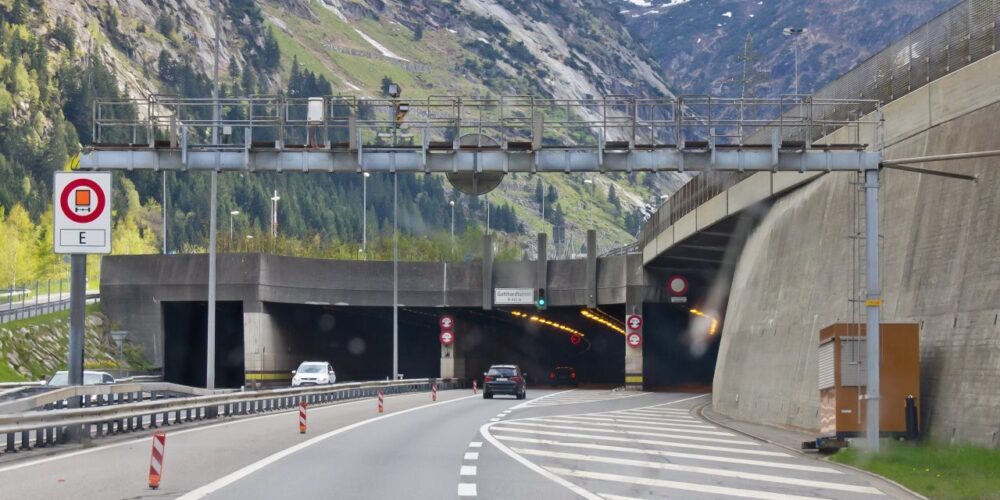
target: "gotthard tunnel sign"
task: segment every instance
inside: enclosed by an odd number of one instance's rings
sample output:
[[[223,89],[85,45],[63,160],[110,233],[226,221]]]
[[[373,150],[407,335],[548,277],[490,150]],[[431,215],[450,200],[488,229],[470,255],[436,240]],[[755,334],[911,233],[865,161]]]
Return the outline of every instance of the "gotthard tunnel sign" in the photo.
[[[54,226],[53,237],[55,254],[111,254],[111,192],[112,178],[110,172],[56,172],[54,182]]]

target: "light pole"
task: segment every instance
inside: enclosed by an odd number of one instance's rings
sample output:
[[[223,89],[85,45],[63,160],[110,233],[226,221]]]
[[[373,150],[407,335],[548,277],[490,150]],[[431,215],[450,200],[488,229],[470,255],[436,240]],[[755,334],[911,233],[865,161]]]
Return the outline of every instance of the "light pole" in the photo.
[[[210,225],[208,299],[206,347],[206,389],[215,389],[216,326],[216,291],[217,279],[216,275],[217,241],[217,205],[218,173],[220,169],[221,151],[216,150],[215,155],[215,167],[211,173]],[[219,64],[221,44],[221,32],[222,26],[219,2],[215,2],[214,7],[215,22],[214,65],[213,110],[212,142],[217,148],[219,144],[221,110],[219,101],[220,93]]]
[[[799,52],[797,40],[793,42],[794,52],[794,94],[799,95],[799,87],[798,50]],[[795,38],[807,33],[807,29],[798,27],[787,27],[783,29],[783,35]]]
[[[398,186],[398,172],[393,171],[393,178],[393,380],[398,379],[398,292]]]
[[[367,260],[367,226],[366,222],[367,214],[367,180],[370,175],[368,172],[363,172],[363,219],[362,223],[363,229],[363,241],[362,252],[364,255],[365,260]]]
[[[452,258],[454,258],[454,233],[455,225],[454,227],[455,217],[455,203],[453,199],[449,203],[451,210],[451,225],[450,229],[451,235],[451,248]]]
[[[277,190],[274,190],[274,195],[270,198],[272,202],[271,225],[271,233],[272,239],[276,237],[277,213],[277,202],[281,199],[278,194]]]
[[[240,214],[240,211],[236,210],[230,211],[230,245],[234,244],[233,243],[234,237],[234,217]]]
[[[584,184],[590,185],[590,190],[592,195],[593,195],[594,187],[594,183],[591,179],[587,178],[583,180]]]

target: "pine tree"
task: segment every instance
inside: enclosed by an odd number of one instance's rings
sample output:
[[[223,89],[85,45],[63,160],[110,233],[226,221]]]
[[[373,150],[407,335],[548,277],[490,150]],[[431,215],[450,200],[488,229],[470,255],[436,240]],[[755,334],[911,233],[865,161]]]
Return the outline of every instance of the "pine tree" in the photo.
[[[543,201],[544,192],[542,186],[541,179],[537,179],[535,187],[535,199],[537,204],[541,205]]]
[[[422,39],[423,35],[423,29],[422,25],[418,24],[414,30],[413,34],[413,38],[415,41],[419,41]]]
[[[546,198],[545,200],[547,205],[554,206],[558,199],[558,192],[551,183],[548,187]]]
[[[621,210],[621,205],[615,189],[615,186],[612,184],[609,189],[608,196],[608,202],[617,210]]]

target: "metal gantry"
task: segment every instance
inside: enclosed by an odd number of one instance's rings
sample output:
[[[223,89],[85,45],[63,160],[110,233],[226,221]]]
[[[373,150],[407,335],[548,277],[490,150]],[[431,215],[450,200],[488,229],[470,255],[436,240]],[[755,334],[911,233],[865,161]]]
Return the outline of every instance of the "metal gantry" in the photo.
[[[803,171],[866,170],[878,168],[879,152],[875,130],[882,117],[877,104],[866,100],[814,99],[808,96],[786,96],[778,98],[725,98],[701,95],[664,99],[616,96],[593,99],[544,99],[528,96],[489,98],[434,96],[418,100],[372,99],[338,96],[307,98],[260,96],[219,99],[223,115],[218,123],[213,118],[214,99],[153,96],[143,100],[103,100],[94,105],[94,142],[81,157],[81,170],[166,170],[475,173],[685,171]],[[843,143],[814,143],[812,139],[846,129]],[[221,128],[221,139],[212,140],[214,126]],[[860,111],[874,108],[877,112],[864,115]]]

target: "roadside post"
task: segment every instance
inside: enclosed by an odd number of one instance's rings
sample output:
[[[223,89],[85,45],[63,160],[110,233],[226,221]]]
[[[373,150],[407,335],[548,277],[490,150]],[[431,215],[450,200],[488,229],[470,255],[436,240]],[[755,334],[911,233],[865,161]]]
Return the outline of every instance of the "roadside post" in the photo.
[[[149,488],[154,490],[158,488],[161,482],[165,449],[165,431],[156,431],[153,435],[153,442],[152,447],[148,482]]]
[[[299,430],[300,434],[305,434],[307,429],[307,402],[303,401],[299,403],[298,411],[299,417]]]

